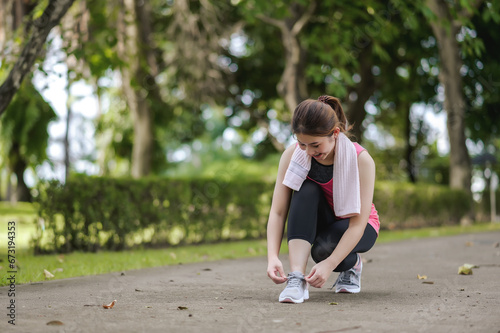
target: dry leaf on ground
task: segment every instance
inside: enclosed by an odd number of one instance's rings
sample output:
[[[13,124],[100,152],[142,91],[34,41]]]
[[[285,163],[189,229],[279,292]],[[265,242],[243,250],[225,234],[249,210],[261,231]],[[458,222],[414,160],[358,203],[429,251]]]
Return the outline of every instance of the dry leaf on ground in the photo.
[[[44,272],[43,270],[45,278],[53,278],[54,276],[52,273],[45,269],[44,268]]]
[[[463,275],[472,275],[473,273],[472,268],[478,267],[477,266],[470,264],[464,264],[458,268],[458,274]]]
[[[111,304],[106,305],[102,305],[104,309],[112,309],[116,303],[117,301],[115,300],[110,303]]]
[[[64,325],[61,321],[55,320],[51,321],[50,321],[46,323],[46,325],[53,326],[59,326]]]
[[[187,310],[188,308],[189,307],[182,306],[178,306],[178,308],[176,309],[181,310]]]
[[[424,275],[417,274],[417,276],[419,280],[424,280],[428,278],[426,277],[428,276]]]

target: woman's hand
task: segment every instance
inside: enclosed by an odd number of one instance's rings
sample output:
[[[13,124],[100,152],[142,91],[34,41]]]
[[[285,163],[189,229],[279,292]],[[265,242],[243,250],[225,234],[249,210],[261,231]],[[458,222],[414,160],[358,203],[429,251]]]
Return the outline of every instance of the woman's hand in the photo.
[[[306,281],[312,286],[317,288],[321,288],[325,283],[328,279],[332,272],[334,268],[327,260],[324,260],[312,267],[311,271],[309,275],[305,277]]]
[[[287,281],[287,278],[284,272],[283,267],[283,266],[280,260],[276,257],[277,258],[268,259],[268,264],[267,273],[270,278],[277,284],[283,283]]]

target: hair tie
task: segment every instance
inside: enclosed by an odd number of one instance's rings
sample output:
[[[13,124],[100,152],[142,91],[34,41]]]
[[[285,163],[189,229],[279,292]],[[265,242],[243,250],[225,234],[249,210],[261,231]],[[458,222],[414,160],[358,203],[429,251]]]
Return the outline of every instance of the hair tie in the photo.
[[[318,97],[318,101],[319,101],[325,104],[329,105],[327,102],[327,98],[329,98],[325,95],[321,95],[323,96]]]

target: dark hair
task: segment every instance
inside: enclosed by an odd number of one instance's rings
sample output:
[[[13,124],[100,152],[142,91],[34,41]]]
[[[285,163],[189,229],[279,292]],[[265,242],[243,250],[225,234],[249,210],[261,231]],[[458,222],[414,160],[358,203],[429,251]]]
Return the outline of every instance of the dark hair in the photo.
[[[314,136],[332,136],[337,126],[341,132],[347,133],[350,128],[347,127],[347,120],[340,102],[338,98],[330,96],[325,95],[318,97],[318,100],[308,99],[300,103],[295,109],[292,120],[292,130],[294,134],[302,134]]]

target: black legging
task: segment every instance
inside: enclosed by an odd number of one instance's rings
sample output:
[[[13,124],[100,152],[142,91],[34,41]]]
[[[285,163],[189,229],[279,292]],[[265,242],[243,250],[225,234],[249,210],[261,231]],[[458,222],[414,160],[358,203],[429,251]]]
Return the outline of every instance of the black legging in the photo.
[[[317,263],[324,260],[329,257],[338,244],[341,238],[349,225],[349,219],[336,219],[335,215],[327,201],[321,188],[318,184],[306,178],[300,190],[293,193],[290,206],[287,231],[289,241],[293,239],[302,239],[307,241],[312,244],[311,253],[313,260]],[[374,244],[377,238],[377,234],[374,228],[368,224],[360,241],[351,252],[333,271],[340,272],[348,270],[356,264],[357,258],[357,253],[367,252]]]

